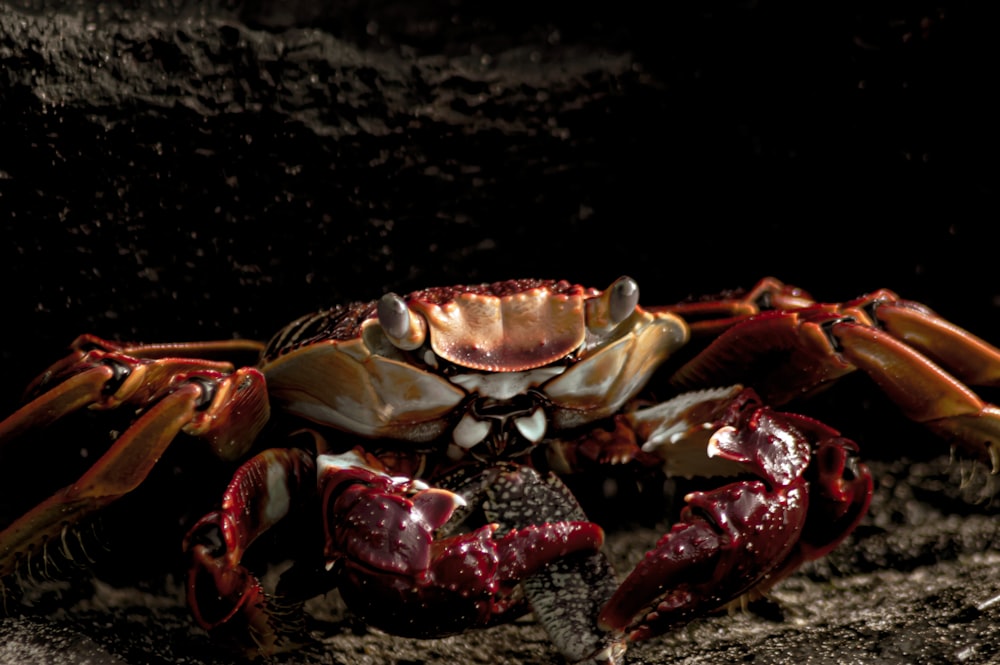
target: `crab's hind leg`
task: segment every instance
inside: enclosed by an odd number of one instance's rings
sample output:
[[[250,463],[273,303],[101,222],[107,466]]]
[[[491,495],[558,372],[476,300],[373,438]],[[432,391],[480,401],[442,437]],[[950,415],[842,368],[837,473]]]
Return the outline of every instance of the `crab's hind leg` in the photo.
[[[0,446],[16,445],[18,436],[29,429],[45,425],[82,408],[110,409],[128,405],[141,414],[80,478],[43,500],[0,531],[0,580],[10,580],[25,572],[31,578],[30,559],[45,559],[52,551],[48,544],[64,542],[65,533],[90,515],[139,486],[173,439],[182,431],[208,441],[218,455],[225,457],[245,451],[267,419],[268,410],[262,374],[251,368],[233,372],[230,365],[194,359],[142,360],[113,350],[98,349],[85,352],[81,358],[53,366],[59,371],[43,374],[44,391],[0,424]]]
[[[989,464],[995,472],[1000,470],[1000,409],[982,399],[965,385],[1000,385],[1000,350],[941,318],[922,305],[901,299],[889,290],[880,290],[846,303],[807,304],[797,308],[771,310],[743,318],[729,319],[716,339],[675,373],[671,381],[679,388],[689,389],[736,383],[751,383],[769,403],[779,405],[815,393],[855,370],[863,370],[909,419],[924,425],[958,447],[964,454]],[[772,284],[773,294],[782,290]]]

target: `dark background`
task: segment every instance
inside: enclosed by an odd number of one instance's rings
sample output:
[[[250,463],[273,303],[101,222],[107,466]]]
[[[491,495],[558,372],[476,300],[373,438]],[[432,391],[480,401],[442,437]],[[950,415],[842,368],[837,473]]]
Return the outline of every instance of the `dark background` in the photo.
[[[996,309],[997,127],[991,105],[996,26],[977,2],[712,2],[668,7],[666,20],[640,2],[591,7],[521,2],[486,5],[455,1],[434,3],[248,3],[243,5],[39,3],[7,4],[0,20],[0,264],[4,276],[3,403],[10,404],[21,386],[81,332],[146,341],[269,336],[287,321],[322,305],[426,286],[524,276],[558,277],[603,287],[622,273],[637,278],[647,304],[743,286],[771,273],[833,301],[886,285],[988,336],[1000,338]]]
[[[1000,285],[995,275],[997,208],[996,21],[983,2],[710,2],[648,6],[640,1],[588,6],[560,2],[192,3],[0,2],[0,269],[4,311],[0,328],[0,409],[13,411],[24,386],[83,331],[122,340],[176,341],[238,337],[265,339],[291,319],[324,305],[428,286],[529,276],[561,278],[601,287],[625,273],[638,279],[644,303],[665,303],[751,284],[768,273],[805,287],[822,300],[846,299],[883,285],[920,301],[989,339],[1000,340]],[[863,428],[848,433],[862,440],[879,438]]]

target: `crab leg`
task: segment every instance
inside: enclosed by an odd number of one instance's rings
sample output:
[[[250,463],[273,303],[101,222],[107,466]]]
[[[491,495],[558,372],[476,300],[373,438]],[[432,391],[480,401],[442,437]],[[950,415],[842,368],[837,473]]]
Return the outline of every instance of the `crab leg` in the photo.
[[[646,452],[655,452],[669,462],[677,474],[689,470],[704,475],[713,470],[720,475],[751,473],[752,479],[735,481],[713,490],[688,494],[679,522],[666,534],[635,568],[600,613],[599,622],[605,629],[628,630],[630,639],[642,639],[662,633],[677,622],[722,606],[750,592],[762,592],[796,568],[802,561],[820,556],[838,544],[855,526],[868,507],[872,481],[865,467],[851,463],[855,446],[830,429],[810,419],[761,408],[753,391],[733,389],[689,394],[634,414],[634,422]],[[815,447],[816,464],[806,472]]]
[[[54,389],[44,393],[31,402],[23,406],[0,423],[0,448],[5,443],[14,439],[29,429],[46,427],[67,414],[72,413],[92,404],[98,399],[104,388],[115,376],[115,369],[109,364],[99,364],[71,377]]]
[[[911,419],[924,425],[944,438],[955,443],[968,455],[990,465],[994,472],[1000,471],[1000,409],[983,401],[963,384],[915,350],[879,330],[850,323],[837,323],[830,330],[842,347],[841,354],[855,366],[867,372],[885,394]]]
[[[937,317],[923,306],[898,299],[893,293],[883,290],[842,305],[819,304],[792,311],[769,311],[747,319],[728,329],[672,377],[677,386],[690,388],[727,382],[752,381],[769,402],[780,405],[823,388],[837,379],[857,369],[865,371],[906,416],[958,445],[965,453],[1000,470],[1000,409],[983,401],[962,382],[993,386],[1000,382],[1000,351],[965,331]],[[776,352],[784,356],[783,362],[774,362]]]
[[[800,288],[785,284],[771,276],[760,280],[750,291],[733,296],[709,300],[702,300],[667,306],[651,307],[649,311],[667,311],[679,316],[687,322],[691,331],[692,337],[715,337],[731,327],[763,311],[773,309],[797,309],[814,304],[812,297]]]
[[[247,355],[258,353],[262,344],[243,340],[178,344],[130,345],[112,342],[90,335],[81,335],[72,344],[70,353],[36,378],[26,392],[31,400],[0,423],[0,449],[28,430],[43,428],[64,417],[85,407],[101,410],[117,408],[125,404],[141,409],[149,406],[173,385],[191,373],[200,371],[213,373],[211,378],[228,376],[235,370],[231,362],[207,360],[206,356]],[[230,458],[241,453],[235,451],[220,450],[218,454]],[[239,393],[242,389],[240,383],[232,383]],[[254,405],[254,414],[262,407]]]
[[[239,454],[252,442],[267,416],[267,404],[263,389],[263,377],[254,369],[243,369],[228,375],[212,369],[189,370],[193,367],[204,367],[207,362],[183,360],[143,361],[116,353],[94,351],[88,362],[80,364],[80,371],[35,399],[0,425],[3,436],[11,436],[39,422],[50,422],[88,404],[97,408],[111,408],[127,403],[142,405],[143,413],[77,481],[58,491],[0,531],[0,580],[16,573],[33,554],[45,551],[46,543],[62,536],[65,529],[138,487],[171,442],[181,430],[208,441],[220,456]]]
[[[962,381],[971,385],[986,386],[1000,385],[1000,350],[965,330],[939,317],[923,305],[895,298],[890,292],[881,292],[882,298],[869,298],[874,316],[883,329],[896,338],[933,359],[954,374]]]
[[[183,547],[192,556],[187,586],[188,603],[197,622],[205,629],[224,634],[248,651],[248,655],[269,654],[300,642],[302,638],[299,614],[294,614],[268,598],[259,580],[241,564],[242,556],[254,540],[285,517],[298,499],[313,492],[315,487],[315,465],[311,454],[297,449],[270,449],[254,457],[238,469],[224,494],[220,509],[203,517],[187,534]]]
[[[31,383],[26,391],[27,395],[33,397],[89,365],[94,358],[110,354],[117,354],[134,359],[153,359],[184,358],[206,360],[215,357],[226,359],[220,366],[232,368],[231,364],[238,357],[245,356],[246,364],[254,364],[264,347],[262,343],[250,340],[234,340],[156,344],[132,344],[109,341],[90,334],[85,334],[77,337],[70,345],[68,354],[51,366]]]
[[[146,475],[153,464],[179,429],[178,423],[187,423],[193,415],[202,390],[196,385],[189,384],[170,395],[149,411],[98,460],[79,480],[57,492],[21,517],[0,533],[0,579],[15,572],[21,560],[42,547],[46,541],[58,538],[65,527],[80,521],[84,516],[110,503],[120,496],[132,490]]]

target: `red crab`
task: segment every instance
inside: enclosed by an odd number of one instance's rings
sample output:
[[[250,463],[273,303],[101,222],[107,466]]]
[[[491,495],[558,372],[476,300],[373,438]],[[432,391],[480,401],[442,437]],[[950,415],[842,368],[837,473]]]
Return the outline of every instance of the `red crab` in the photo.
[[[430,638],[508,621],[531,611],[570,662],[621,663],[629,641],[658,635],[679,622],[770,587],[804,562],[830,551],[854,528],[868,507],[873,482],[853,443],[815,419],[771,410],[860,368],[912,419],[930,428],[965,454],[998,468],[1000,413],[963,385],[995,385],[1000,377],[1000,351],[886,289],[843,304],[816,304],[804,291],[767,278],[747,293],[674,306],[640,308],[636,282],[624,276],[602,292],[561,281],[525,280],[433,289],[320,311],[289,324],[267,346],[245,341],[171,345],[120,344],[85,335],[29,389],[30,402],[0,423],[0,453],[21,435],[82,409],[128,409],[136,418],[82,477],[16,519],[0,533],[0,582],[6,587],[73,526],[140,485],[165,449],[181,432],[205,440],[222,459],[243,460],[217,507],[192,526],[183,545],[190,557],[187,599],[200,626],[238,642],[250,655],[275,653],[307,639],[293,613],[302,600],[337,587],[350,609],[367,622],[391,633]],[[560,477],[614,463],[713,480],[713,489],[688,493],[679,520],[620,584],[601,550],[603,532],[589,520]],[[317,549],[268,592],[241,560],[256,538],[297,510],[316,514]],[[711,341],[669,377],[677,395],[657,403],[642,393],[653,373],[693,336]],[[257,438],[274,409],[308,433],[308,445],[264,449]],[[207,358],[259,351],[256,368]]]

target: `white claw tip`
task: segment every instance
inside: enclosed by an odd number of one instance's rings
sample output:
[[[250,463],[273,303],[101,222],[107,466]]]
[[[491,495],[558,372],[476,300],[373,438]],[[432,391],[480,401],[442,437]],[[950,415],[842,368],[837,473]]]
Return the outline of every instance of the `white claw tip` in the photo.
[[[612,642],[596,652],[586,661],[587,665],[622,665],[624,662],[624,657],[626,650],[625,644],[618,642]]]
[[[735,435],[736,428],[732,426],[723,426],[716,431],[711,437],[706,447],[706,451],[709,458],[723,456],[723,452],[719,446],[719,439],[724,438],[729,439]]]

